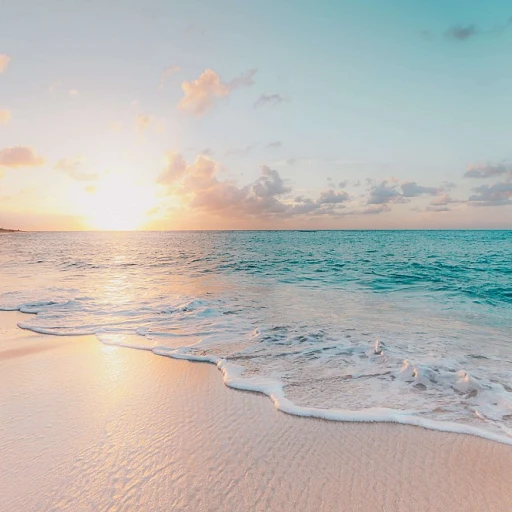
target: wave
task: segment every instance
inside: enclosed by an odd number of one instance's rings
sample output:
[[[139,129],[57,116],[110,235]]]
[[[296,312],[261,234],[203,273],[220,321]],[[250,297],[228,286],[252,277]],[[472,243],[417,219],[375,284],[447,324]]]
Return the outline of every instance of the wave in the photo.
[[[470,435],[512,446],[512,430],[510,437],[491,432],[469,425],[452,422],[431,420],[417,416],[418,410],[401,410],[375,407],[358,411],[343,409],[329,409],[299,406],[286,397],[283,387],[283,383],[275,379],[256,377],[244,377],[245,368],[238,365],[230,364],[228,360],[212,355],[199,355],[188,352],[192,347],[181,347],[172,349],[168,347],[120,341],[98,335],[98,339],[104,344],[139,350],[149,351],[156,355],[192,362],[209,363],[215,365],[222,374],[224,384],[228,387],[236,390],[259,393],[268,396],[277,410],[290,415],[342,422],[374,422],[393,423],[420,427],[438,431]],[[458,389],[462,391],[474,390],[479,388],[475,381],[463,372],[458,372]],[[418,379],[417,369],[412,369],[410,364],[406,361],[404,365],[403,373],[414,377],[415,381],[422,380],[423,376]],[[39,328],[20,323],[18,327],[43,334],[55,334]],[[91,333],[78,331],[75,335]]]
[[[277,409],[288,414],[338,421],[387,422],[411,425],[437,430],[472,435],[512,445],[512,430],[505,425],[512,412],[512,391],[499,382],[475,377],[457,366],[456,362],[448,359],[432,363],[415,364],[394,349],[389,342],[367,340],[367,344],[336,340],[327,343],[325,332],[292,328],[286,325],[255,328],[245,336],[240,325],[226,329],[226,324],[214,325],[219,318],[225,318],[217,303],[199,298],[179,297],[166,308],[159,306],[123,313],[121,321],[94,322],[70,325],[65,323],[77,316],[91,298],[79,297],[63,299],[66,291],[59,289],[60,300],[35,300],[13,306],[1,302],[0,310],[16,310],[33,315],[33,320],[17,323],[20,328],[42,334],[64,336],[95,335],[102,344],[147,351],[159,356],[215,364],[222,373],[224,382],[230,388],[261,393],[269,397]],[[334,406],[337,402],[356,403],[362,400],[363,394],[370,394],[374,403],[398,401],[403,407],[371,406],[354,409]],[[492,361],[492,357],[473,354],[474,361]],[[461,421],[437,420],[444,415],[459,417]],[[464,408],[474,411],[474,417],[470,419],[460,411]],[[333,403],[327,407],[314,405],[326,401],[326,395]],[[187,323],[186,319],[192,319],[192,325],[176,327],[180,323]],[[276,376],[276,369],[285,370],[280,378]],[[160,314],[166,318],[165,324],[157,320]],[[412,393],[416,400],[407,399],[406,395]],[[233,335],[241,337],[233,342]],[[148,311],[152,320],[148,322]]]

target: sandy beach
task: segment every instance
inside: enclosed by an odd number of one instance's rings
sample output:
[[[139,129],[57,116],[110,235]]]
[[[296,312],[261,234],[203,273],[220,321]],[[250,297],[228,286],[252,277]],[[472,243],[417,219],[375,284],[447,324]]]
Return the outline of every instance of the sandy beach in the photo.
[[[228,511],[260,510],[439,511],[509,511],[512,500],[511,487],[512,447],[468,436],[431,431],[420,428],[385,424],[349,424],[289,416],[275,410],[269,399],[261,395],[230,390],[223,385],[220,372],[213,365],[181,361],[129,349],[104,346],[93,337],[62,338],[37,335],[18,329],[15,324],[24,317],[19,313],[0,314],[0,338],[1,476],[0,509],[5,512],[45,510],[94,511],[134,510],[155,511],[163,510]]]

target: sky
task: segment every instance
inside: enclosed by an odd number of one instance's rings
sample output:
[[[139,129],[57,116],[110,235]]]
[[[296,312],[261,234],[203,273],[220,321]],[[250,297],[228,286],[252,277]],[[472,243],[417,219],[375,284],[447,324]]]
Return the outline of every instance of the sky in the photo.
[[[411,2],[403,0],[272,1],[76,0],[3,0],[0,6],[0,227],[28,230],[207,229],[395,229],[512,228],[512,6],[508,0],[436,0]]]

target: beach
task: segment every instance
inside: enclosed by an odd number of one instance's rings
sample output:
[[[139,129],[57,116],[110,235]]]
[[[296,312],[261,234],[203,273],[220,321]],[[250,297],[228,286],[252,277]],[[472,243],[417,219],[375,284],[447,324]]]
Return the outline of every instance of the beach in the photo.
[[[126,348],[101,345],[94,336],[61,337],[37,335],[15,327],[27,316],[17,312],[0,313],[0,338],[1,475],[0,509],[7,512],[41,510],[83,511],[104,510],[240,510],[461,511],[510,511],[512,492],[509,484],[512,453],[510,446],[470,436],[439,432],[404,425],[336,422],[290,416],[275,410],[270,400],[263,395],[232,390],[223,385],[222,376],[214,365],[176,360]]]

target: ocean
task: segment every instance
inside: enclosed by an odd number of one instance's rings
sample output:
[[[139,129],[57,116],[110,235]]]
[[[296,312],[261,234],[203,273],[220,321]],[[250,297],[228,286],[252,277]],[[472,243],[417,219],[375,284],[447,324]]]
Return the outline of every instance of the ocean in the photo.
[[[228,386],[265,393],[285,413],[345,421],[388,421],[476,435],[512,445],[512,231],[212,231],[206,232],[37,232],[0,235],[0,310],[19,310],[27,316],[18,326],[35,332],[63,336],[94,334],[101,343],[152,351],[156,355],[216,363]]]

